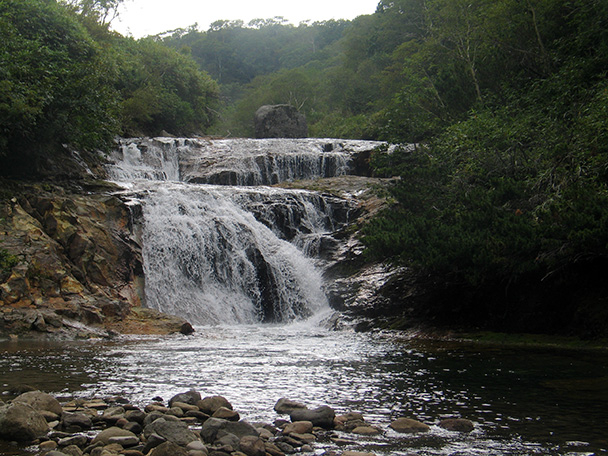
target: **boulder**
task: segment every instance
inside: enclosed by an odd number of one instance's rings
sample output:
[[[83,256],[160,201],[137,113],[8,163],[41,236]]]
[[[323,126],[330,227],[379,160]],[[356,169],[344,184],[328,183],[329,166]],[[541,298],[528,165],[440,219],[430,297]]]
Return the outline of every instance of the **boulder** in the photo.
[[[163,418],[160,418],[149,424],[144,429],[144,436],[147,437],[152,434],[156,434],[166,439],[167,441],[172,442],[178,445],[185,446],[189,443],[199,439],[188,427],[187,424],[180,421],[167,420]]]
[[[313,425],[329,429],[333,428],[334,424],[335,412],[330,406],[322,406],[312,410],[306,409],[296,409],[290,413],[290,418],[292,422],[301,421],[309,421],[313,423]]]
[[[111,427],[106,429],[101,432],[92,440],[91,444],[101,443],[104,445],[110,445],[110,439],[114,437],[137,437],[136,435],[129,431],[116,427]]]
[[[283,434],[294,434],[292,433],[300,434],[311,433],[313,429],[313,423],[310,421],[297,421],[292,423],[287,424],[283,430]]]
[[[354,434],[370,436],[373,435],[378,435],[382,433],[382,431],[375,427],[371,426],[363,425],[365,426],[359,426],[355,428],[350,431]]]
[[[305,116],[298,111],[294,106],[284,104],[278,105],[264,105],[257,110],[254,117],[255,135],[256,138],[304,138],[308,136],[308,130]]]
[[[90,417],[84,413],[74,412],[64,412],[61,417],[60,423],[61,429],[66,430],[76,429],[77,430],[86,430],[92,428],[92,421]]]
[[[175,404],[176,402],[186,404],[192,405],[196,405],[196,403],[202,399],[200,393],[194,390],[191,390],[186,392],[178,394],[172,397],[169,401],[169,407],[177,406]]]
[[[408,433],[427,432],[430,430],[429,426],[423,423],[413,419],[407,418],[399,418],[391,423],[389,426],[391,428],[397,432],[402,433]]]
[[[259,432],[251,425],[245,421],[233,422],[216,418],[210,418],[204,422],[200,432],[201,436],[205,442],[214,443],[220,433],[230,433],[235,435],[240,438],[249,435],[257,437],[259,436]]]
[[[31,405],[35,409],[38,411],[46,411],[51,412],[59,416],[62,414],[63,410],[59,402],[52,396],[46,393],[39,391],[30,391],[22,394],[15,398],[13,402],[19,402]]]
[[[211,415],[217,411],[220,407],[224,407],[230,410],[234,409],[228,400],[221,396],[210,396],[196,402],[196,404],[202,412]]]
[[[28,404],[17,402],[12,403],[0,407],[0,438],[7,440],[24,442],[31,441],[46,434],[50,430],[47,422],[40,413]]]
[[[445,419],[440,422],[439,426],[445,429],[450,431],[463,432],[467,433],[473,431],[474,425],[471,420],[460,418],[448,418],[450,419]]]
[[[275,411],[280,414],[289,414],[296,409],[304,409],[308,408],[303,404],[286,398],[282,398],[277,401],[274,407]]]
[[[214,412],[212,416],[216,418],[225,419],[231,421],[239,421],[240,417],[238,413],[236,411],[229,409],[225,407],[220,407]]]
[[[266,456],[266,449],[265,444],[263,440],[257,437],[253,436],[245,436],[240,440],[239,444],[240,450],[248,456]]]
[[[188,456],[188,450],[187,450],[172,442],[164,442],[153,449],[149,454],[149,456]]]

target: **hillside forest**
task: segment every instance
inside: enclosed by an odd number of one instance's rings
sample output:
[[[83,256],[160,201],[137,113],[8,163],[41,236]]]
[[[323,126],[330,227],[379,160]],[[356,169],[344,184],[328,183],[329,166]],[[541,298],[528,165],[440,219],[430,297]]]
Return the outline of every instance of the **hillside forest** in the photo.
[[[354,19],[292,24],[280,17],[249,21],[216,21],[205,31],[195,25],[136,40],[111,31],[111,20],[120,10],[122,0],[0,0],[0,174],[4,177],[33,177],[37,157],[58,154],[67,146],[85,153],[111,148],[116,136],[174,134],[230,137],[253,136],[253,112],[263,104],[290,103],[307,116],[310,136],[382,140],[398,144],[416,144],[415,149],[377,150],[369,162],[375,176],[397,178],[384,194],[391,206],[361,228],[368,261],[380,260],[407,267],[431,295],[437,319],[468,321],[494,328],[523,331],[575,331],[589,337],[604,335],[608,326],[608,85],[608,1],[598,0],[380,0],[375,13]]]

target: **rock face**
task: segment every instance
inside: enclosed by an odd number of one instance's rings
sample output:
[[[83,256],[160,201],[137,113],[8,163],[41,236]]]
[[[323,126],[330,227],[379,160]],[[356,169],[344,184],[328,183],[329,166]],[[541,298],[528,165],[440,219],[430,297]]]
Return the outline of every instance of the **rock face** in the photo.
[[[144,299],[144,282],[141,249],[136,237],[132,209],[118,197],[108,193],[113,187],[94,192],[74,191],[48,184],[40,185],[21,184],[14,192],[16,196],[9,199],[0,199],[0,253],[11,255],[14,261],[0,270],[0,335],[37,334],[46,337],[91,337],[108,336],[110,331],[129,332],[129,327],[133,325],[133,332],[191,332],[191,328],[182,327],[186,322],[182,318],[170,321],[171,330],[160,329],[162,323],[158,313],[147,319],[159,327],[158,331],[148,331],[145,325],[123,324],[133,318],[136,324],[142,315],[134,315],[132,309],[142,306]]]
[[[308,136],[308,132],[306,120],[303,114],[299,113],[297,109],[290,105],[264,105],[257,110],[254,117],[255,133],[255,138],[303,138]]]

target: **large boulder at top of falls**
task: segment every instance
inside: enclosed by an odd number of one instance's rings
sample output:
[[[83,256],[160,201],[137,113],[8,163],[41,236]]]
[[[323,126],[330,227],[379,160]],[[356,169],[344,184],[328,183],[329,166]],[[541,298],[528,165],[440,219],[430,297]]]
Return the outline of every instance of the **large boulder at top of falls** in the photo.
[[[255,133],[255,138],[304,138],[308,136],[308,131],[305,116],[299,112],[296,108],[290,105],[283,104],[281,105],[264,105],[257,110],[254,117]]]

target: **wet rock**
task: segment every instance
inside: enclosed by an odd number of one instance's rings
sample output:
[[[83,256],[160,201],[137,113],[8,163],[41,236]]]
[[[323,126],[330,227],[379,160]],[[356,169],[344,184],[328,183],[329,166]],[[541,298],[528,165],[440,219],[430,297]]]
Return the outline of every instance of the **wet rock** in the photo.
[[[110,445],[111,444],[118,444],[122,446],[123,448],[127,448],[135,446],[139,444],[140,442],[139,438],[136,436],[116,436],[109,438]]]
[[[371,426],[359,426],[350,431],[354,434],[370,436],[374,435],[378,435],[382,433],[383,432],[379,429],[375,427]]]
[[[330,406],[322,406],[313,410],[305,409],[296,409],[290,413],[290,418],[292,422],[299,421],[309,421],[313,423],[313,425],[329,429],[333,428],[334,424],[335,412]]]
[[[257,110],[254,117],[255,133],[255,138],[304,138],[308,136],[308,130],[305,117],[295,107],[288,105],[264,105]]]
[[[300,434],[311,433],[313,429],[313,423],[309,421],[297,421],[292,423],[287,424],[283,430],[283,433],[288,435],[293,433]]]
[[[239,421],[240,417],[238,413],[238,412],[232,410],[225,407],[220,407],[213,413],[212,417],[223,419],[231,421]]]
[[[196,405],[196,403],[202,399],[200,393],[194,390],[191,390],[186,392],[178,394],[172,397],[169,401],[169,406],[174,407],[176,402],[185,404]]]
[[[140,410],[129,410],[125,412],[125,417],[128,421],[143,424],[146,417],[146,413]]]
[[[440,422],[439,426],[447,430],[452,431],[463,432],[467,433],[473,431],[474,427],[473,422],[467,419],[459,418],[451,418],[449,419],[445,419]]]
[[[208,418],[203,425],[200,432],[204,441],[210,443],[214,443],[220,431],[233,434],[240,438],[249,435],[257,437],[259,436],[259,432],[251,425],[245,421],[233,422],[216,418]]]
[[[246,436],[240,439],[239,446],[240,450],[248,456],[266,456],[266,448],[265,444],[263,440],[257,437],[253,436]]]
[[[94,444],[99,442],[105,445],[109,445],[111,437],[137,437],[136,435],[129,431],[116,427],[111,427],[102,431],[93,439],[91,443]]]
[[[199,408],[195,405],[177,401],[170,403],[171,407],[174,408],[176,407],[181,409],[184,413],[188,411],[199,411]]]
[[[167,441],[168,440],[159,435],[155,434],[151,434],[147,437],[145,445],[143,449],[144,454],[145,454],[149,453],[152,449],[157,447]]]
[[[67,447],[73,445],[73,446],[84,447],[88,442],[88,438],[84,435],[75,435],[67,437],[61,439],[57,442],[60,447]]]
[[[84,413],[75,412],[75,413],[68,412],[64,412],[61,417],[60,424],[60,428],[66,430],[84,430],[91,429],[93,424],[90,416]]]
[[[40,413],[31,406],[27,404],[15,402],[0,407],[0,438],[11,441],[25,442],[33,440],[46,434],[50,430],[47,422]]]
[[[105,421],[110,424],[116,424],[117,421],[125,416],[125,409],[122,407],[109,407],[102,413],[101,419]]]
[[[189,450],[197,451],[201,451],[206,453],[208,452],[207,448],[201,441],[197,440],[192,442],[191,442],[185,447]]]
[[[277,401],[274,407],[275,411],[280,414],[289,414],[296,409],[304,409],[308,408],[303,404],[286,398],[282,398]]]
[[[185,423],[178,421],[166,420],[165,418],[161,418],[147,425],[144,429],[144,436],[147,437],[152,434],[156,434],[175,444],[184,446],[193,441],[198,440],[198,437],[191,431]]]
[[[62,452],[69,456],[83,456],[83,452],[78,446],[74,445],[70,445],[60,450]]]
[[[46,456],[71,456],[61,451],[55,450],[53,450],[46,453]]]
[[[399,418],[391,423],[389,426],[391,428],[397,432],[402,433],[410,433],[427,432],[430,430],[429,426],[419,421],[413,419],[407,418]]]
[[[230,410],[234,409],[233,408],[229,401],[225,398],[221,396],[210,396],[196,402],[196,404],[201,411],[209,415],[213,415],[220,407],[224,407]]]
[[[271,455],[272,456],[285,456],[285,452],[282,451],[278,446],[273,444],[269,442],[265,442],[265,452]]]
[[[15,398],[13,402],[19,402],[31,405],[36,410],[40,412],[43,411],[47,411],[59,416],[63,413],[63,409],[59,402],[52,396],[46,393],[39,391],[30,391],[22,394]]]
[[[349,451],[348,451],[345,451],[341,453],[341,456],[375,456],[375,454],[370,452]]]

